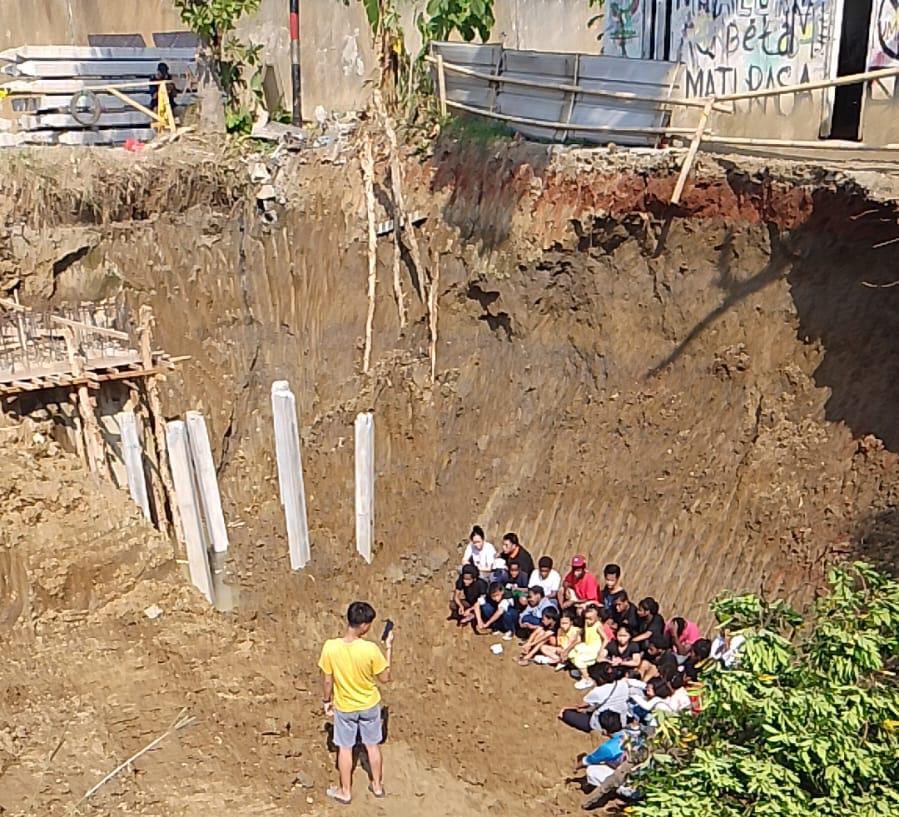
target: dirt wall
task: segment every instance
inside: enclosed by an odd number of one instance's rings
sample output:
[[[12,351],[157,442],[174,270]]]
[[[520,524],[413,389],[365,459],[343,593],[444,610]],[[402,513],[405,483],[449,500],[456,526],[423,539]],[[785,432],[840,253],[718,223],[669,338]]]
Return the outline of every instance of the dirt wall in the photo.
[[[157,736],[185,706],[198,722],[99,792],[95,807],[138,814],[203,815],[214,809],[282,815],[329,813],[321,792],[334,773],[323,730],[315,659],[322,639],[337,634],[345,602],[360,595],[398,622],[396,680],[386,697],[391,713],[384,817],[520,813],[522,798],[546,815],[570,815],[579,808],[579,791],[566,783],[575,755],[593,746],[554,720],[560,706],[577,703],[569,678],[488,654],[485,642],[444,622],[446,591],[470,524],[480,521],[493,539],[514,528],[534,554],[585,552],[593,565],[620,560],[628,591],[658,596],[666,615],[702,613],[708,598],[725,589],[778,589],[806,597],[828,559],[861,554],[895,567],[897,483],[897,316],[889,246],[896,210],[845,179],[704,160],[677,211],[666,206],[676,176],[669,158],[571,151],[550,156],[544,147],[516,143],[466,146],[447,143],[407,162],[410,208],[428,215],[418,231],[430,272],[440,265],[438,378],[430,384],[425,309],[417,278],[401,266],[411,321],[401,333],[391,287],[392,243],[381,238],[372,372],[360,374],[367,270],[358,166],[300,158],[277,169],[277,222],[263,223],[243,161],[188,142],[154,154],[67,152],[20,154],[0,175],[0,270],[5,288],[19,283],[22,300],[58,302],[119,295],[156,308],[158,346],[189,359],[162,386],[168,414],[200,407],[208,414],[232,544],[225,570],[239,601],[227,616],[208,610],[170,563],[107,575],[88,564],[82,574],[51,563],[56,537],[88,549],[95,516],[122,513],[122,500],[83,481],[83,513],[44,500],[43,517],[5,515],[0,587],[66,586],[27,616],[6,605],[0,690],[0,805],[12,814],[64,814],[109,769]],[[298,399],[314,556],[307,570],[290,573],[272,455],[269,384],[288,378]],[[360,409],[375,411],[377,495],[375,564],[364,568],[353,550],[352,422]],[[73,483],[71,458],[59,453],[36,472],[44,493]],[[143,553],[138,519],[110,562]],[[377,197],[385,202],[385,163],[379,157]],[[349,814],[372,809],[361,788]]]

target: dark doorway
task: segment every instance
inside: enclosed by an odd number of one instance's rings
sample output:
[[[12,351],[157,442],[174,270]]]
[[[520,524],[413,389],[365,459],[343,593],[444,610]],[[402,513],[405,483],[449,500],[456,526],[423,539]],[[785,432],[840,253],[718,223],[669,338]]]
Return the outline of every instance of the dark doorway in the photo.
[[[872,12],[873,0],[854,0],[843,5],[842,31],[839,47],[837,76],[845,76],[864,72],[866,68],[869,35]],[[864,91],[864,84],[836,87],[835,92],[833,114],[830,138],[858,141],[860,137],[861,114]]]

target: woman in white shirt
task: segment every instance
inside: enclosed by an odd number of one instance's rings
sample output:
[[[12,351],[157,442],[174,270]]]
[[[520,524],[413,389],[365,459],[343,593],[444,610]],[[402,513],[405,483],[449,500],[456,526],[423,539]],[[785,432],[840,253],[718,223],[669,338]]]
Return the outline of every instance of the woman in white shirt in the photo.
[[[470,534],[469,543],[465,549],[463,556],[463,564],[473,564],[478,570],[481,578],[489,581],[496,557],[496,550],[493,544],[486,541],[483,529],[479,525],[474,525]]]

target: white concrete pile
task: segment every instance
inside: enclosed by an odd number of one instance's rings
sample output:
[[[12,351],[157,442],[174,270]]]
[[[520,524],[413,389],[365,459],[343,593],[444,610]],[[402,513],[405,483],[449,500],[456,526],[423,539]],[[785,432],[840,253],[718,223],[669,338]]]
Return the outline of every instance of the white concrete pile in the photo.
[[[184,90],[192,86],[196,71],[196,51],[192,48],[145,48],[66,46],[25,46],[0,52],[0,147],[33,144],[98,145],[120,144],[128,140],[150,141],[154,135],[150,117],[109,92],[97,91],[92,99],[78,98],[81,92],[113,84],[131,85],[120,90],[139,104],[149,107],[151,100],[151,82],[161,61],[167,64],[179,96],[173,102],[183,104],[190,101]]]

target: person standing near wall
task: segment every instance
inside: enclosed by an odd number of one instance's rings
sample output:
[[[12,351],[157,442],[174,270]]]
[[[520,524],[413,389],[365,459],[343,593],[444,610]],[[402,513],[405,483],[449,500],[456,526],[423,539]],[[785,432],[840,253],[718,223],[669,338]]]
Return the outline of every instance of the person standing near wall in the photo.
[[[394,634],[391,629],[385,640],[386,658],[377,645],[364,639],[377,615],[369,603],[356,601],[349,605],[347,612],[347,627],[344,636],[326,641],[322,649],[319,666],[323,674],[323,704],[325,715],[334,718],[334,742],[338,748],[339,786],[327,789],[327,796],[343,804],[351,803],[353,750],[359,737],[367,751],[371,773],[370,791],[379,798],[384,796],[381,745],[383,738],[381,708],[381,696],[376,682],[389,683],[392,646]]]

